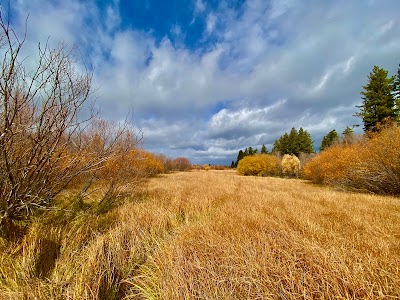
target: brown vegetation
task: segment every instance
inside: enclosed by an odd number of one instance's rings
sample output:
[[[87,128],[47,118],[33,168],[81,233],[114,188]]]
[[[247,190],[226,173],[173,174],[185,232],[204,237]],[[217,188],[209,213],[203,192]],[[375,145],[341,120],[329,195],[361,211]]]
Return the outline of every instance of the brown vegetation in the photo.
[[[350,144],[339,144],[329,148],[307,163],[304,169],[304,177],[316,183],[323,183],[328,184],[342,188],[351,189],[381,194],[400,195],[400,128],[396,126],[387,125],[378,132],[370,134],[357,142]]]
[[[179,158],[172,159],[171,162],[171,169],[175,171],[188,171],[191,169],[191,165],[190,160],[184,157],[177,157]]]
[[[22,242],[10,242],[0,239],[0,299],[256,299],[297,298],[348,299],[384,299],[400,297],[400,240],[399,231],[400,204],[397,198],[335,191],[329,188],[311,185],[301,180],[236,176],[234,171],[217,171],[209,170],[165,175],[153,179],[126,199],[124,204],[104,214],[94,214],[91,210],[83,212],[65,211],[62,219],[57,211],[50,212],[32,225]],[[59,198],[61,204],[67,202],[68,193]]]

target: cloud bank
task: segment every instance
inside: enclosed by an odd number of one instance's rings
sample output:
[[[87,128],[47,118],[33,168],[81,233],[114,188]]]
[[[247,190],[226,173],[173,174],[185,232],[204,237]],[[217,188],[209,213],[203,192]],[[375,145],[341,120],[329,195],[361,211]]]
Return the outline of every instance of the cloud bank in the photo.
[[[135,25],[127,12],[134,9],[125,1],[105,1],[101,5],[96,1],[64,1],[16,0],[12,5],[13,17],[12,22],[19,32],[23,31],[25,19],[29,14],[27,51],[34,50],[38,42],[44,43],[49,37],[52,44],[62,40],[71,45],[76,45],[94,68],[94,86],[103,115],[110,119],[120,120],[125,118],[129,109],[133,111],[136,124],[144,131],[144,146],[149,150],[171,156],[187,156],[195,163],[219,163],[228,164],[235,159],[238,150],[248,146],[257,147],[264,143],[271,149],[273,141],[292,127],[302,127],[310,132],[318,148],[323,135],[333,129],[341,132],[346,126],[361,122],[352,116],[357,110],[356,105],[361,103],[360,91],[374,65],[379,65],[394,74],[400,60],[400,27],[398,15],[400,2],[395,0],[369,1],[310,1],[272,0],[222,1],[217,4],[203,0],[183,1],[171,1],[168,9],[152,10],[164,2],[143,2],[143,8],[153,12],[157,18],[168,20],[163,31],[151,23],[141,26]],[[164,11],[171,11],[172,15],[163,15]]]

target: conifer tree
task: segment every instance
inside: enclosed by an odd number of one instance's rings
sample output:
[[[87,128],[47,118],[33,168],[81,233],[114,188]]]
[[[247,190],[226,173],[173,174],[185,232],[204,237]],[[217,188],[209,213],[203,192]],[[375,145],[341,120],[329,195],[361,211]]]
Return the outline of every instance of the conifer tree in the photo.
[[[253,155],[254,153],[254,151],[252,147],[250,147],[252,146],[248,147],[248,155]]]
[[[343,137],[343,141],[345,144],[349,144],[353,143],[354,137],[354,131],[352,127],[347,126],[343,132],[342,131]]]
[[[313,147],[313,142],[309,133],[302,128],[298,131],[294,128],[292,128],[290,134],[285,133],[285,134],[275,141],[272,152],[278,152],[283,155],[284,154],[293,154],[298,156],[302,153],[310,153],[314,152]]]
[[[328,134],[323,137],[320,148],[320,151],[322,151],[328,148],[339,141],[339,137],[335,129],[332,129]]]
[[[297,156],[299,156],[300,153],[305,153],[309,154],[314,152],[313,145],[313,141],[310,134],[305,130],[301,127],[300,128],[298,134],[298,142],[300,146],[299,147]]]
[[[245,156],[245,154],[241,149],[238,153],[237,159],[235,163],[235,166],[236,168],[240,160],[244,158]]]
[[[388,120],[396,120],[397,116],[397,110],[395,106],[395,99],[393,93],[393,87],[394,77],[388,77],[388,73],[389,72],[375,65],[368,77],[368,84],[362,87],[365,89],[361,92],[363,101],[361,105],[356,107],[360,108],[360,111],[354,115],[362,118],[364,125],[364,131],[367,132],[371,130],[373,131],[377,130],[376,126],[381,122]]]
[[[267,154],[268,152],[267,148],[264,143],[261,148],[261,154]]]
[[[290,132],[289,134],[287,151],[284,152],[288,152],[284,154],[295,154],[297,157],[300,149],[300,143],[297,130],[293,127]]]

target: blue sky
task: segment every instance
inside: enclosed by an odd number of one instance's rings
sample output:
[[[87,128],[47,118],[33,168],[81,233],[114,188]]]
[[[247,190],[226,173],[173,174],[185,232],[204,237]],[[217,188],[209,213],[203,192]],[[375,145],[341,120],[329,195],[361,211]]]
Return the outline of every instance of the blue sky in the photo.
[[[374,65],[379,65],[394,74],[400,61],[400,26],[399,21],[400,1],[396,0],[246,0],[236,1],[176,0],[172,1],[138,0],[71,0],[67,1],[43,0],[12,0],[12,22],[18,33],[23,31],[25,18],[28,14],[28,34],[24,52],[29,58],[36,53],[38,43],[50,39],[50,44],[55,45],[61,41],[78,46],[86,61],[94,66],[93,87],[103,115],[108,119],[118,121],[124,119],[129,111],[133,111],[135,124],[143,130],[145,149],[172,157],[187,156],[194,163],[228,164],[236,158],[238,150],[250,146],[259,148],[264,142],[270,150],[275,139],[293,127],[302,127],[311,133],[317,149],[323,136],[334,128],[340,133],[346,126],[361,122],[352,116],[357,110],[355,106],[361,103],[360,91]]]

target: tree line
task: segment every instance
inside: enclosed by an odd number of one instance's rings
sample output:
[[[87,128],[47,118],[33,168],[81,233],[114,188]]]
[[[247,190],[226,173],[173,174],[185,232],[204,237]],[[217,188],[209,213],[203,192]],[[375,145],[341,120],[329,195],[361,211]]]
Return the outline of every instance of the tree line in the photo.
[[[293,127],[289,133],[286,132],[275,141],[272,149],[270,154],[277,154],[284,155],[286,154],[298,156],[302,153],[306,153],[308,154],[314,152],[313,145],[313,141],[310,134],[305,130],[301,126],[299,130],[298,130]],[[257,148],[248,147],[243,150],[239,150],[236,162],[232,161],[231,166],[232,168],[237,167],[240,161],[244,158],[259,153]],[[263,144],[261,148],[260,154],[269,154],[267,147]]]
[[[374,66],[368,77],[368,83],[364,86],[361,93],[362,97],[362,104],[356,107],[361,109],[354,115],[362,119],[364,132],[375,131],[379,131],[379,125],[388,122],[395,122],[400,123],[400,64],[397,73],[393,76],[388,76],[388,71],[378,66]],[[301,127],[298,131],[293,127],[289,133],[286,132],[275,141],[271,153],[283,155],[286,154],[298,156],[302,153],[314,153],[313,142],[310,134]],[[320,152],[340,142],[347,144],[354,142],[354,128],[359,125],[346,126],[341,138],[335,129],[332,130],[325,135],[322,140],[319,148]],[[233,168],[237,167],[240,160],[251,155],[258,154],[258,148],[247,147],[243,150],[239,150],[236,161],[232,161],[231,166]],[[260,154],[266,154],[270,153],[264,143],[261,148]]]

